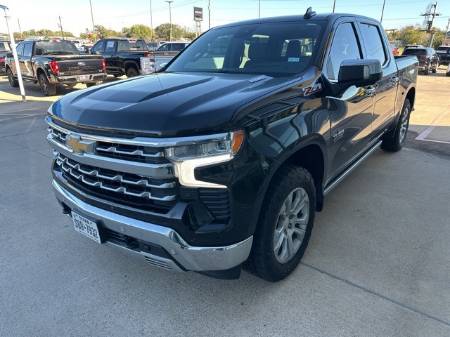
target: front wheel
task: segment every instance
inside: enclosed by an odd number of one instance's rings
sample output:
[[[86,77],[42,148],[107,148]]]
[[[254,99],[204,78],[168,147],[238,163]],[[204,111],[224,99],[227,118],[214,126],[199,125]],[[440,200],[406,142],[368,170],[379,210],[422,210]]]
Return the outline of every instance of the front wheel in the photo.
[[[268,190],[262,213],[255,235],[250,260],[250,266],[257,275],[266,280],[273,282],[281,280],[288,276],[297,266],[303,256],[308,244],[313,225],[315,213],[315,185],[311,175],[305,168],[293,166],[285,166],[278,174]]]
[[[131,66],[126,70],[126,75],[128,78],[138,76],[139,74],[138,70],[135,67]]]
[[[383,150],[390,152],[395,152],[399,151],[402,147],[405,140],[406,140],[407,132],[409,128],[409,123],[411,108],[411,104],[409,100],[410,99],[406,99],[403,106],[398,122],[395,128],[389,132],[384,135],[381,146]]]
[[[8,80],[11,87],[18,87],[18,81],[14,76],[10,68],[8,68],[7,71]]]

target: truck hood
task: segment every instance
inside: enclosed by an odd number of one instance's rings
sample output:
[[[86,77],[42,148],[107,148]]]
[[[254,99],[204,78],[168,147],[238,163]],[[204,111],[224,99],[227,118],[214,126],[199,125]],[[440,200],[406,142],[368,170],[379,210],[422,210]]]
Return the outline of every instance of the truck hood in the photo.
[[[66,95],[52,105],[49,112],[59,119],[76,127],[102,129],[106,131],[112,129],[117,132],[150,135],[156,137],[209,133],[232,127],[230,123],[234,114],[240,107],[277,89],[286,86],[286,77],[278,78],[261,75],[235,74],[175,73],[157,73],[154,74],[106,84]]]

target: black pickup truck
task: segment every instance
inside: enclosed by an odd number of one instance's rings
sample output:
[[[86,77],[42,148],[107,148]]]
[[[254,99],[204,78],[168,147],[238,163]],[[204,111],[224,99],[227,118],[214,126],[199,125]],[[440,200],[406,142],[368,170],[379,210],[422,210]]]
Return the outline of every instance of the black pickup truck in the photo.
[[[371,18],[347,14],[316,15],[309,9],[304,16],[267,18],[230,24],[212,29],[202,35],[176,57],[160,72],[66,95],[51,106],[46,117],[49,128],[48,140],[55,154],[52,169],[54,191],[64,213],[71,216],[75,230],[98,242],[122,248],[145,258],[150,264],[170,270],[198,272],[216,277],[237,278],[243,264],[259,276],[270,281],[280,280],[292,272],[302,258],[310,238],[316,212],[323,208],[325,196],[350,172],[378,147],[393,152],[400,150],[405,140],[416,96],[417,58],[405,56],[395,59],[390,51],[387,38],[380,24]]]
[[[105,65],[104,59],[100,56],[94,56],[81,54],[73,43],[65,40],[40,40],[36,41],[23,41],[18,44],[17,51],[21,73],[24,80],[32,81],[39,84],[41,90],[44,95],[51,96],[57,94],[57,85],[62,84],[69,86],[73,86],[79,83],[85,83],[88,87],[101,82],[106,78]],[[13,56],[9,53],[6,63],[6,71],[10,85],[13,87],[18,87],[17,72]]]
[[[108,38],[100,40],[92,47],[91,52],[93,54],[102,55],[106,61],[106,67],[107,73],[118,77],[124,75],[131,77],[141,74],[146,74],[154,71],[153,67],[150,63],[149,53],[147,45],[144,40],[137,40],[122,38]],[[149,62],[143,64],[144,60]]]

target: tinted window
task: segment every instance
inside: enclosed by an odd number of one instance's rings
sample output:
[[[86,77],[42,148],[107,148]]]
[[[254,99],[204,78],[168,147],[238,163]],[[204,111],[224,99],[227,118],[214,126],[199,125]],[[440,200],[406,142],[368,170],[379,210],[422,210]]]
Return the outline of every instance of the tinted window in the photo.
[[[378,59],[382,65],[387,61],[382,39],[379,31],[377,26],[368,24],[360,24],[361,32],[365,43],[364,43],[367,53],[367,58],[372,59]]]
[[[259,24],[250,24],[224,27],[210,30],[196,40],[168,67],[166,71],[201,72],[215,72],[242,73],[280,75],[290,75],[302,72],[310,65],[318,46],[322,28],[320,23],[313,23],[306,22],[290,22]]]
[[[326,71],[327,77],[331,80],[337,80],[340,66],[342,61],[352,59],[361,59],[361,54],[360,50],[355,33],[354,29],[353,24],[349,23],[344,23],[339,25],[335,33],[326,66]]]
[[[67,41],[40,41],[36,43],[36,54],[44,55],[44,54],[67,55],[75,54],[79,54],[79,52],[75,45],[71,42]]]
[[[22,56],[23,54],[24,47],[24,43],[19,43],[17,46],[17,50],[16,48],[18,56]]]
[[[450,53],[450,47],[440,46],[442,47],[439,47],[436,49],[437,53]]]
[[[95,45],[94,46],[92,49],[93,52],[97,52],[102,53],[104,49],[105,41],[101,41],[99,42]]]
[[[32,43],[26,43],[24,47],[23,56],[26,57],[31,57],[32,53],[32,49],[33,45]]]
[[[115,43],[117,43],[113,40],[110,40],[106,42],[105,54],[106,53],[113,53],[115,50]]]
[[[406,49],[403,51],[403,55],[426,55],[426,49],[414,48],[408,48],[410,49]]]
[[[161,51],[169,51],[169,48],[170,44],[165,44],[161,46],[156,50]]]
[[[147,48],[144,41],[140,40],[135,41],[131,40],[132,41],[126,40],[119,40],[118,42],[118,46],[117,50],[120,51],[138,51],[147,50]]]
[[[171,45],[171,51],[181,51],[185,48],[185,44],[183,43],[174,43],[172,44]]]
[[[0,51],[9,51],[11,50],[10,47],[9,43],[7,42],[2,41],[1,43],[0,41]]]

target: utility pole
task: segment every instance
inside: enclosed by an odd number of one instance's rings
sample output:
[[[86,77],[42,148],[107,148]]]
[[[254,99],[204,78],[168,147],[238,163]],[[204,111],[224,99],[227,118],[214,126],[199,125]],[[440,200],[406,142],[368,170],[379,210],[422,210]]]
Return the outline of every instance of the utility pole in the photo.
[[[167,2],[169,6],[169,20],[170,24],[169,35],[169,41],[172,41],[172,18],[171,9],[171,5],[173,1],[174,0],[167,0],[164,2]]]
[[[437,6],[437,2],[434,2],[428,7],[426,12],[421,15],[425,17],[426,32],[430,34],[430,40],[429,47],[431,47],[434,39],[433,24],[435,17],[441,15],[438,13],[436,13]]]
[[[335,10],[336,0],[333,0],[333,7],[332,11],[334,14]]]
[[[17,20],[20,36],[22,40],[23,38],[21,27],[19,18],[17,18]]]
[[[89,0],[90,6],[91,17],[92,25],[92,31],[94,34],[95,30],[94,17],[93,13],[92,0]]]
[[[208,0],[208,29],[212,28],[211,27],[211,0]],[[450,23],[450,20],[449,21]]]
[[[382,12],[381,13],[380,23],[382,23],[383,19],[384,13],[385,8],[386,0],[383,0]]]
[[[261,16],[261,0],[258,0],[258,18],[262,17]]]
[[[11,45],[12,50],[15,63],[15,66],[17,74],[17,78],[19,83],[20,91],[23,103],[24,102],[26,102],[26,98],[25,93],[22,77],[20,66],[17,53],[15,41],[13,33],[10,29],[9,24],[9,16],[7,15],[8,7],[3,5],[0,5],[0,9],[3,9],[8,33],[10,37]]]
[[[153,27],[152,12],[152,0],[149,0],[150,17],[150,21],[151,35],[151,39],[153,42]]]
[[[63,40],[65,39],[64,34],[63,28],[62,25],[61,16],[58,16],[59,21],[59,25],[61,33],[61,34]]]

